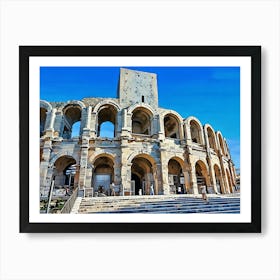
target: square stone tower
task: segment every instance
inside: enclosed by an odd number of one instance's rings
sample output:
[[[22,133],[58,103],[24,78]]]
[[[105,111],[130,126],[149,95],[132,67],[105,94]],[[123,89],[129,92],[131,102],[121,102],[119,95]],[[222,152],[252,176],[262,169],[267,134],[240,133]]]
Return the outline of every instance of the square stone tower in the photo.
[[[145,103],[150,105],[151,107],[156,108],[158,107],[158,96],[157,79],[157,75],[153,73],[150,73],[122,68],[120,69],[119,90],[119,98],[121,107],[125,108],[136,103]]]

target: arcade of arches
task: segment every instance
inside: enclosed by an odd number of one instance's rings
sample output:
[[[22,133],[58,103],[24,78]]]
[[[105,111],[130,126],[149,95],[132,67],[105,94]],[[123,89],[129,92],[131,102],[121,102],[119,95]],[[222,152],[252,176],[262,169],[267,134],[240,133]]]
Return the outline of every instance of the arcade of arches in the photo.
[[[49,192],[52,181],[56,187],[63,187],[67,186],[82,189],[92,189],[94,193],[98,192],[107,195],[133,195],[200,194],[200,186],[205,185],[208,193],[225,194],[235,192],[236,182],[236,176],[235,169],[226,140],[220,131],[216,131],[208,124],[202,125],[199,120],[194,117],[182,118],[177,112],[158,107],[157,79],[155,74],[125,69],[121,69],[118,98],[85,98],[81,100],[62,102],[48,102],[41,99],[40,116],[40,189],[43,196]]]

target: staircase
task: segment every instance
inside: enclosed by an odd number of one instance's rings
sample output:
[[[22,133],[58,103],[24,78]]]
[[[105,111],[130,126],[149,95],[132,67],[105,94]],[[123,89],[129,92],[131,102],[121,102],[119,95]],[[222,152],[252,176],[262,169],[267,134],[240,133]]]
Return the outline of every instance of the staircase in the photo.
[[[201,195],[192,195],[146,196],[135,196],[113,197],[100,197],[84,198],[80,199],[79,203],[76,203],[76,209],[72,213],[117,213],[146,213],[151,214],[161,213],[165,214],[172,213],[178,214],[179,213],[207,213],[214,214],[222,213],[231,214],[240,214],[240,198],[238,193],[233,195],[208,195],[208,203],[201,199]]]

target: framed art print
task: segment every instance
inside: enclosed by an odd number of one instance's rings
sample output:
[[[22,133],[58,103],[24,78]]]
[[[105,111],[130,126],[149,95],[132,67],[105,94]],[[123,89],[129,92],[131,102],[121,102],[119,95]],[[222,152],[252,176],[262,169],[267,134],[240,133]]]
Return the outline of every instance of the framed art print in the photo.
[[[20,104],[20,232],[261,232],[261,46],[19,46]]]

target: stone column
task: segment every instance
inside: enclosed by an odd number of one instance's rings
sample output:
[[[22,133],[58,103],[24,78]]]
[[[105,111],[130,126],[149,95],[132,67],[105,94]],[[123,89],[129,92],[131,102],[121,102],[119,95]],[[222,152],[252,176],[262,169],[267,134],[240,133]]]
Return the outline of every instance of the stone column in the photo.
[[[234,166],[231,160],[229,160],[229,168],[230,174],[232,178],[233,185],[236,186],[236,175]]]
[[[219,155],[221,170],[221,177],[223,178],[223,182],[224,183],[223,185],[225,194],[226,193],[230,193],[229,189],[229,185],[225,169],[223,161],[223,154],[222,156],[221,151],[219,151]]]
[[[90,136],[92,137],[96,137],[97,136],[96,125],[97,115],[94,111],[91,115],[91,123],[90,128],[91,128],[90,132]]]
[[[127,158],[129,153],[128,146],[128,140],[124,139],[122,139],[121,148],[121,173],[121,184],[120,195],[130,195],[131,189],[131,166],[132,164],[127,162]]]
[[[123,118],[121,131],[121,135],[122,137],[126,137],[130,136],[130,134],[132,130],[132,125],[131,114],[129,114],[127,113],[127,109],[123,109]]]
[[[47,177],[49,165],[51,150],[52,146],[52,142],[50,141],[45,141],[44,144],[43,149],[42,160],[40,164],[40,190],[42,195],[44,195],[48,193],[48,186]]]
[[[196,171],[195,166],[192,162],[191,164],[190,174],[190,178],[192,187],[193,194],[199,194],[197,182]]]
[[[85,127],[83,129],[83,135],[88,136],[89,136],[91,123],[91,115],[92,107],[90,106],[88,106],[87,111],[87,115]]]
[[[117,155],[115,159],[114,166],[114,180],[113,180],[115,184],[116,187],[120,188],[121,182],[121,166],[120,157]]]
[[[159,140],[163,140],[165,139],[164,126],[164,122],[163,117],[159,115],[158,119],[159,125],[158,138]]]
[[[156,163],[155,168],[156,168],[156,172],[157,186],[157,193],[158,195],[162,195],[164,193],[163,188],[162,173],[162,165],[160,163]]]
[[[179,136],[180,140],[183,140],[185,138],[184,134],[183,123],[181,123],[183,122],[179,123]]]
[[[86,186],[87,167],[88,159],[88,154],[89,142],[87,138],[83,138],[82,141],[81,149],[80,164],[79,178],[79,182],[78,185],[80,189],[85,189],[83,188],[88,187],[90,186]]]
[[[163,194],[170,194],[170,189],[168,179],[168,162],[166,162],[167,155],[166,153],[166,149],[163,145],[161,148],[160,146],[160,152],[161,166],[162,182]]]
[[[47,129],[46,130],[46,136],[49,137],[53,137],[54,129],[54,125],[56,114],[57,109],[55,108],[53,108],[51,112],[47,112],[47,117],[49,120],[49,125]]]
[[[190,189],[190,182],[188,181],[189,177],[189,174],[187,170],[183,170],[185,171],[182,170],[183,174],[184,178],[184,183],[185,189],[186,191]]]
[[[152,137],[154,138],[158,138],[159,132],[160,131],[159,124],[159,115],[155,115],[152,119]]]
[[[131,192],[131,168],[132,164],[130,163],[125,164],[125,163],[122,162],[121,171],[121,178],[122,182],[121,195],[128,196],[130,196]]]

